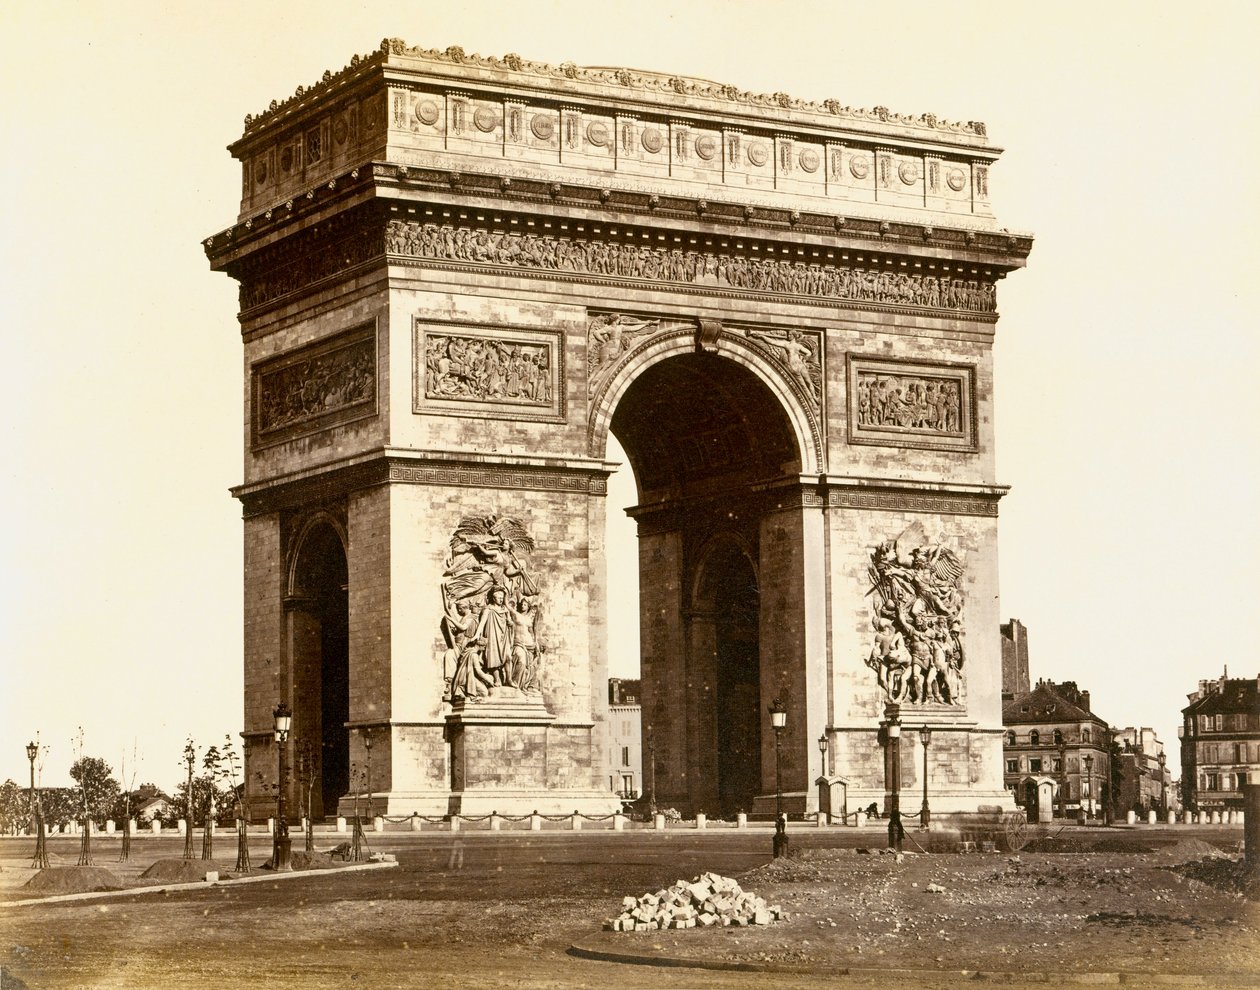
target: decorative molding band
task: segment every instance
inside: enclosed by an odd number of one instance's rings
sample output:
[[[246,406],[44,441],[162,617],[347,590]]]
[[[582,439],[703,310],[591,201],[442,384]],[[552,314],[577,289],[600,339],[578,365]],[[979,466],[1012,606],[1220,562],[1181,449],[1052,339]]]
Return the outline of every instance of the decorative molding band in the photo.
[[[345,497],[354,491],[390,483],[571,493],[602,497],[607,495],[607,479],[611,469],[599,462],[586,466],[572,463],[556,465],[474,463],[467,460],[418,457],[400,457],[379,453],[370,458],[350,464],[334,465],[323,471],[295,478],[238,486],[231,493],[242,502],[243,512],[246,517],[272,512],[323,506]]]
[[[827,492],[828,508],[855,509],[881,511],[925,513],[943,515],[960,515],[997,518],[999,494],[968,494],[909,490],[830,487]]]
[[[801,296],[840,301],[867,302],[988,317],[996,313],[996,285],[993,281],[884,271],[835,263],[757,257],[750,251],[737,252],[657,247],[629,241],[635,231],[622,231],[622,236],[570,237],[459,227],[455,225],[392,219],[386,228],[385,247],[391,257],[454,263],[498,270],[528,269],[580,275],[613,276],[633,282],[738,289],[761,295]]]

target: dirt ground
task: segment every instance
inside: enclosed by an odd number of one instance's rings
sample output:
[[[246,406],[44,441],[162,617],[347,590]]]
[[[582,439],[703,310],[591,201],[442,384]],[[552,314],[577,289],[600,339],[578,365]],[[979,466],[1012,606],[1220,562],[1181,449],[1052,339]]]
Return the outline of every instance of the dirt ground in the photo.
[[[788,861],[769,861],[768,836],[699,835],[406,836],[387,844],[401,861],[397,869],[53,905],[0,909],[4,990],[24,984],[32,990],[266,985],[277,990],[302,987],[608,987],[763,987],[884,986],[895,982],[928,989],[974,985],[973,971],[1020,974],[1004,985],[1053,985],[1121,971],[1143,986],[1168,973],[1212,987],[1260,986],[1260,902],[1246,898],[1234,835],[1168,836],[1157,844],[1115,834],[1067,843],[1074,851],[1028,851],[1056,843],[1033,843],[1019,854],[924,854],[903,858],[828,845],[827,837],[800,836]],[[789,920],[770,926],[619,933],[602,931],[601,923],[619,912],[622,896],[648,893],[711,869],[788,910]],[[572,946],[585,953],[758,968],[752,971],[649,967],[574,956]],[[0,848],[0,882],[8,896],[29,861],[26,849],[6,841]]]

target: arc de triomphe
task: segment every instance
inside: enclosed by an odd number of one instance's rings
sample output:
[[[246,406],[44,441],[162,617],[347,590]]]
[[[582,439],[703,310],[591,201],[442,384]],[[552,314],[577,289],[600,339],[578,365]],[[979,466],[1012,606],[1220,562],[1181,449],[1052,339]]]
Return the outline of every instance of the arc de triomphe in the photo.
[[[1002,782],[996,482],[994,476],[992,358],[998,280],[1024,264],[1032,239],[1000,228],[989,209],[988,171],[999,155],[981,125],[758,94],[686,77],[419,49],[394,40],[252,118],[230,150],[242,167],[239,220],[204,243],[213,268],[239,280],[244,364],[244,428],[245,644],[244,726],[251,797],[275,794],[271,710],[282,699],[295,711],[289,764],[312,770],[314,816],[347,813],[371,766],[374,813],[605,812],[617,807],[605,764],[609,585],[604,545],[609,432],[624,445],[637,484],[643,721],[652,727],[656,802],[712,815],[769,811],[775,795],[775,742],[765,710],[777,698],[790,710],[780,752],[786,807],[817,808],[819,776],[846,787],[849,810],[886,799],[885,719],[900,711],[902,787],[917,794],[924,764],[914,728],[933,729],[927,764],[934,813],[1014,808]]]

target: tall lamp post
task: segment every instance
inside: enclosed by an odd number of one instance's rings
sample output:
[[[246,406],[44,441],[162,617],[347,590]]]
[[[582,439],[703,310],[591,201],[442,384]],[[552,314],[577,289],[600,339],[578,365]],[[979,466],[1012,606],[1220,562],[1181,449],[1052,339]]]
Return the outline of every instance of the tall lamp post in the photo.
[[[932,729],[924,724],[919,731],[919,737],[923,747],[923,798],[921,810],[921,830],[928,830],[930,822],[930,812],[928,796],[928,752],[932,734]]]
[[[890,702],[885,709],[885,727],[888,743],[888,778],[889,796],[888,801],[889,823],[888,827],[889,847],[900,852],[904,830],[900,818],[900,736],[901,724],[899,716],[900,710],[899,705]]]
[[[1160,788],[1160,799],[1161,817],[1166,819],[1168,807],[1167,802],[1167,790],[1165,776],[1166,758],[1166,754],[1161,750],[1158,755]]]
[[[823,786],[827,788],[827,799],[826,818],[827,824],[831,824],[831,813],[830,788],[825,779],[827,775],[827,760],[828,740],[825,730],[820,736],[817,743],[820,754],[820,777],[824,779],[820,787],[820,800]]]
[[[1066,743],[1061,739],[1058,747],[1059,759],[1059,806],[1060,818],[1066,818]]]
[[[773,856],[777,858],[788,854],[788,838],[786,830],[786,820],[782,811],[782,792],[780,758],[781,733],[786,724],[787,711],[780,699],[776,698],[768,709],[775,735],[776,806],[775,833],[773,844]]]
[[[291,840],[289,836],[285,805],[285,748],[292,721],[292,713],[286,702],[282,702],[273,710],[274,738],[277,744],[278,762],[278,784],[277,811],[273,839],[272,868],[278,872],[291,870]]]
[[[45,828],[41,802],[37,799],[35,791],[35,763],[39,750],[38,742],[29,742],[26,748],[26,753],[30,762],[30,797],[31,813],[34,819],[36,835],[36,846],[32,866],[36,869],[47,869],[49,865],[46,843]]]
[[[648,773],[648,791],[649,813],[654,817],[656,813],[655,768],[653,724],[649,723],[647,727]]]
[[[1086,774],[1085,796],[1088,798],[1088,817],[1093,818],[1094,806],[1092,772],[1093,757],[1087,754],[1084,759]]]

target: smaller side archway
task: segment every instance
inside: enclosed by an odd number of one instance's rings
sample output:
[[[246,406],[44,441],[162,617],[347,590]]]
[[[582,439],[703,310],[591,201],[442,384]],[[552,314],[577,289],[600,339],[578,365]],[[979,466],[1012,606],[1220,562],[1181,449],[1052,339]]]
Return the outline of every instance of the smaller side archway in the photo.
[[[307,813],[317,821],[335,812],[339,798],[350,789],[349,740],[346,724],[349,717],[349,631],[347,546],[345,529],[337,518],[323,511],[305,518],[294,537],[288,563],[285,595],[287,652],[294,723],[291,741],[295,778],[290,786],[297,788],[304,761],[313,781]],[[305,804],[307,795],[294,793]]]

